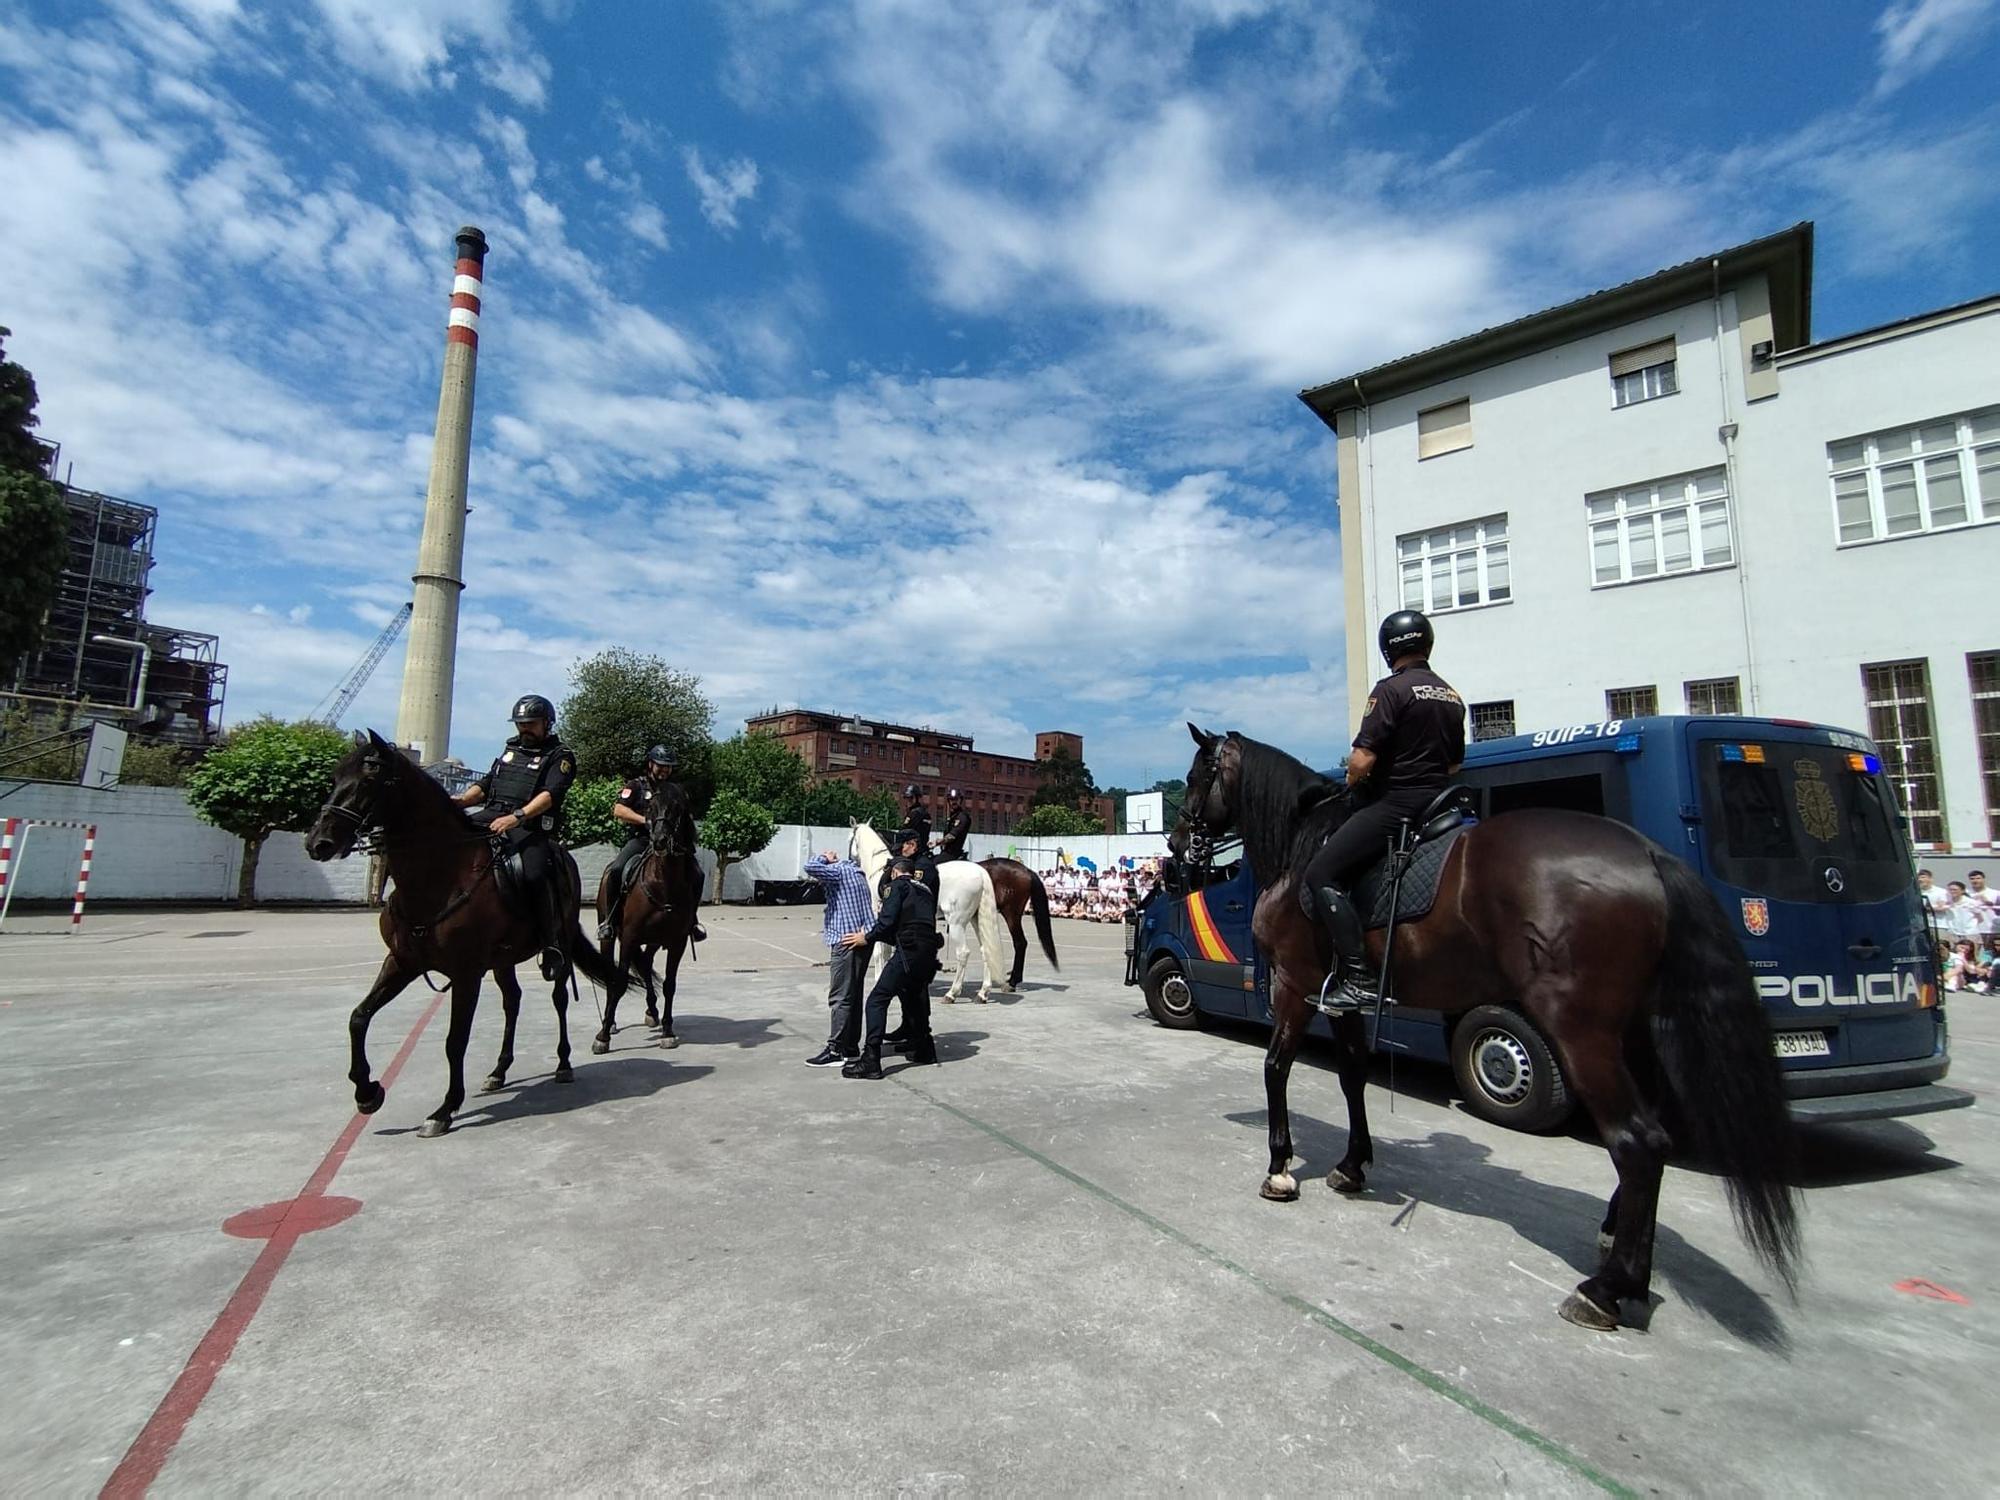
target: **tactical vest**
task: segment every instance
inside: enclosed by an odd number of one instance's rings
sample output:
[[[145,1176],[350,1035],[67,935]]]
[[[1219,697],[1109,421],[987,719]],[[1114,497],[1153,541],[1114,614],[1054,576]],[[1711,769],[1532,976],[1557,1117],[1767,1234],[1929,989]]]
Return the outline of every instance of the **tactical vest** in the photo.
[[[485,788],[488,806],[501,811],[510,811],[520,808],[540,790],[545,768],[559,751],[561,746],[552,738],[535,747],[509,746],[497,763],[489,785]]]

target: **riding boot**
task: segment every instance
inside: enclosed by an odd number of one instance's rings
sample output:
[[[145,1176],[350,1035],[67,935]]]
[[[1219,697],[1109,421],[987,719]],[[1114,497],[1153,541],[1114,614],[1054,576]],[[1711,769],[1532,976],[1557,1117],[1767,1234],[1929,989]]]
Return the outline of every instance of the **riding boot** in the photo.
[[[604,919],[598,924],[597,939],[600,945],[608,941],[618,929],[624,894],[624,882],[616,866],[612,866],[610,877],[610,896]]]
[[[561,943],[561,926],[560,905],[554,885],[546,877],[541,885],[537,906],[539,919],[540,971],[544,979],[553,982],[565,972],[568,960]]]
[[[1314,888],[1315,914],[1328,936],[1333,950],[1331,981],[1320,998],[1324,1008],[1342,1010],[1360,1009],[1373,1003],[1377,997],[1366,964],[1366,950],[1360,921],[1347,895],[1338,886],[1322,885]]]
[[[859,1056],[843,1065],[842,1076],[848,1078],[879,1080],[884,1076],[881,1067],[879,1048],[870,1047],[864,1049]]]

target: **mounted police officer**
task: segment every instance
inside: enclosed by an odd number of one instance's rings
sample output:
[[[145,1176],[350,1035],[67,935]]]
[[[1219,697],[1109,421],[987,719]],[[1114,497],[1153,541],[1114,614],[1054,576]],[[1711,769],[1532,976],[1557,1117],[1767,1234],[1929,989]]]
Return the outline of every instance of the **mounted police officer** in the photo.
[[[924,800],[921,788],[915,783],[906,785],[905,792],[908,803],[904,818],[904,830],[915,832],[920,841],[920,852],[928,856],[930,852],[930,841],[932,830],[932,819]]]
[[[961,794],[955,786],[948,791],[949,811],[937,858],[940,863],[966,858],[965,846],[972,829],[972,819],[961,803]]]
[[[655,744],[648,750],[643,774],[622,786],[611,808],[612,818],[624,828],[625,842],[607,867],[610,880],[610,897],[607,914],[597,930],[600,943],[616,931],[627,886],[633,871],[648,851],[647,828],[649,807],[661,788],[673,778],[678,764],[676,752],[664,744]],[[673,834],[676,851],[692,860],[699,841],[693,819],[684,802],[680,825]],[[698,920],[691,928],[692,940],[701,942],[707,935]],[[692,887],[698,893],[702,886],[698,865]]]
[[[1424,613],[1405,609],[1386,617],[1378,632],[1378,645],[1391,670],[1371,691],[1347,766],[1349,814],[1301,872],[1300,901],[1307,914],[1321,922],[1331,940],[1339,989],[1328,998],[1339,1008],[1359,1007],[1375,999],[1367,968],[1361,921],[1349,900],[1348,887],[1384,854],[1402,819],[1416,820],[1459,771],[1465,751],[1465,707],[1459,695],[1429,665],[1435,632]]]
[[[517,858],[541,950],[542,977],[554,981],[564,970],[568,961],[561,943],[561,899],[555,883],[563,864],[552,856],[549,841],[576,770],[574,753],[562,744],[554,729],[555,710],[547,698],[531,693],[516,701],[511,716],[516,731],[484,777],[455,798],[460,805],[479,809],[472,816],[502,838],[508,855]]]

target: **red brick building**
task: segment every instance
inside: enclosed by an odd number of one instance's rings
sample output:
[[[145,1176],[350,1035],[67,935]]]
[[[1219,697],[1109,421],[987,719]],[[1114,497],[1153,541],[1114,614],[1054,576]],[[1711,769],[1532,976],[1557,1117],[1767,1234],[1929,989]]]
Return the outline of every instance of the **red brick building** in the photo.
[[[816,781],[843,781],[859,790],[888,789],[902,803],[904,787],[914,782],[922,789],[937,824],[943,824],[948,789],[956,787],[978,833],[1007,833],[1026,815],[1040,782],[1040,764],[1059,743],[1081,761],[1082,736],[1061,732],[1038,733],[1034,759],[976,751],[971,736],[802,709],[781,709],[746,720],[746,730],[777,735],[803,758]],[[1102,819],[1107,832],[1113,828],[1115,811],[1111,797],[1084,798],[1079,810]]]

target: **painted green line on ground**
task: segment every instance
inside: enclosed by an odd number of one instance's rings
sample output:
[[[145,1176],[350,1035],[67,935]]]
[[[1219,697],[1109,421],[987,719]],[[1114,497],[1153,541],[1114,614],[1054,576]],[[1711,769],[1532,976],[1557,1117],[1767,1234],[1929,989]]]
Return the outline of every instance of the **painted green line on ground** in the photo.
[[[976,1116],[899,1077],[895,1080],[910,1092],[1047,1169],[1207,1261],[1227,1271],[1307,1317],[1392,1368],[1544,1455],[1611,1495],[1637,1500],[1637,1493],[1597,1469],[1555,1441],[1306,1300],[1270,1280]]]

